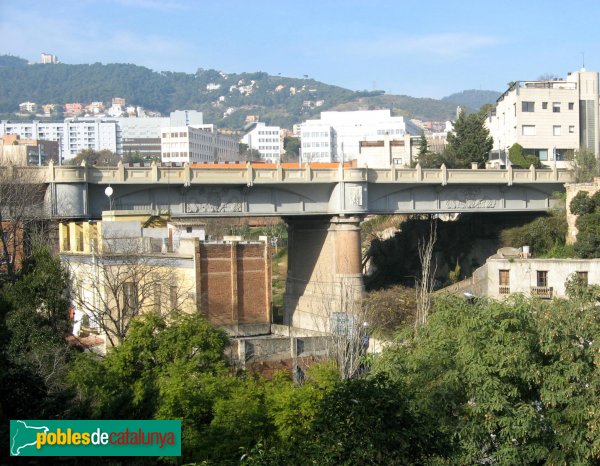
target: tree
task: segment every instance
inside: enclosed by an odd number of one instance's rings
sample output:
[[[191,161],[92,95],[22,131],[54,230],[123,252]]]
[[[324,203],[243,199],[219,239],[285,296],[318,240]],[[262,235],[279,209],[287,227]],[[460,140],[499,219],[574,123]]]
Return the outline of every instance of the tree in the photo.
[[[435,276],[437,265],[433,256],[434,248],[437,237],[437,220],[430,216],[429,223],[429,232],[428,237],[418,240],[418,252],[421,265],[421,275],[420,279],[416,280],[416,308],[415,329],[426,323],[431,307],[431,294],[434,288]]]
[[[15,281],[2,286],[0,296],[0,418],[29,418],[36,417],[53,418],[64,415],[68,411],[69,387],[65,379],[71,354],[66,339],[70,326],[68,285],[69,276],[57,257],[53,256],[45,245],[38,243],[34,248],[31,256],[26,259]]]
[[[538,157],[531,155],[525,155],[523,147],[520,144],[516,143],[509,148],[509,158],[512,165],[522,168],[528,168],[532,165],[536,168],[541,168],[542,165]]]
[[[82,149],[70,162],[72,165],[79,165],[85,161],[86,165],[111,166],[116,166],[121,159],[121,158],[109,150],[105,149],[98,151],[91,149]]]
[[[17,271],[26,248],[26,242],[35,226],[40,224],[40,219],[42,215],[45,191],[44,183],[28,178],[29,174],[11,165],[0,167],[0,274],[9,281],[15,281],[17,277]]]
[[[255,161],[261,161],[261,156],[260,152],[256,149],[250,149],[247,144],[243,143],[239,143],[239,152],[241,160],[250,162]]]
[[[175,313],[169,316],[162,316],[152,311],[133,321],[128,335],[121,345],[111,350],[103,359],[86,352],[77,358],[69,377],[77,393],[76,411],[81,418],[122,419],[182,419],[182,456],[189,461],[207,456],[204,438],[213,418],[213,407],[216,399],[229,396],[232,380],[225,374],[226,366],[223,352],[230,342],[225,333],[212,327],[201,314]],[[215,441],[210,447],[217,449],[219,443]]]
[[[422,418],[410,408],[410,401],[399,383],[392,381],[382,373],[371,378],[351,380],[339,383],[316,404],[317,410],[309,431],[298,447],[290,464],[319,464],[323,465],[358,464],[386,465],[401,464],[422,464],[424,459],[431,456],[439,447],[431,440],[436,435],[426,428]]]
[[[95,253],[92,258],[92,263],[79,261],[76,256],[69,258],[69,264],[73,277],[73,299],[75,307],[89,317],[92,326],[97,326],[108,340],[111,347],[123,342],[136,316],[145,312],[156,311],[164,315],[169,315],[187,304],[190,289],[186,289],[176,271],[174,261],[167,257],[153,255],[139,242],[139,238],[106,238],[102,239],[102,250]]]
[[[423,131],[420,137],[419,144],[419,148],[417,156],[419,158],[424,157],[428,154],[429,150],[428,143],[425,135]]]
[[[286,136],[284,139],[284,149],[285,153],[283,157],[285,162],[296,162],[299,160],[299,156],[301,147],[301,143],[300,138],[292,136]]]
[[[586,148],[582,148],[573,152],[572,156],[570,156],[570,160],[575,176],[575,181],[579,183],[585,183],[593,181],[594,177],[599,176],[599,162],[594,153],[594,152]]]
[[[448,145],[446,149],[448,163],[454,168],[463,168],[470,167],[471,163],[484,164],[488,159],[488,155],[493,146],[493,140],[484,124],[485,117],[477,113],[467,114],[462,110],[453,125],[455,131],[449,132],[447,137]]]

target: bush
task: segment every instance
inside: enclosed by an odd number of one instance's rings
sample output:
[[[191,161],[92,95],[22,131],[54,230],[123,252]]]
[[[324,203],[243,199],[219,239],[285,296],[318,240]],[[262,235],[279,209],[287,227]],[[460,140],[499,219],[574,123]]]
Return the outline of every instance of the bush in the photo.
[[[592,213],[595,209],[596,205],[593,199],[589,197],[588,191],[579,191],[573,198],[569,206],[571,213],[578,216],[587,214]]]
[[[502,245],[518,248],[524,245],[530,245],[535,255],[539,257],[548,254],[552,250],[565,244],[565,238],[567,230],[566,218],[562,215],[558,213],[553,213],[549,215],[540,217],[529,223],[520,227],[511,228],[501,232]]]

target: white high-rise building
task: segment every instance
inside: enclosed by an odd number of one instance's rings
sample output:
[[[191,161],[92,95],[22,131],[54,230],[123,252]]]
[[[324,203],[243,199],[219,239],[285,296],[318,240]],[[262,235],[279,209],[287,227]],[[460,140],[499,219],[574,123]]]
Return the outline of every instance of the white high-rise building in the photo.
[[[505,154],[513,144],[518,143],[523,147],[526,154],[537,156],[541,162],[548,165],[556,163],[558,167],[567,165],[566,159],[570,153],[581,148],[586,148],[600,156],[599,79],[599,73],[583,69],[569,74],[566,79],[514,82],[497,101],[496,106],[488,116],[486,124],[494,141],[493,152]]]
[[[259,151],[262,161],[269,163],[279,163],[283,147],[283,142],[281,136],[281,128],[277,126],[268,126],[263,122],[258,122],[253,125],[252,129],[245,134],[241,140],[241,142],[247,145],[249,149],[254,149]]]
[[[389,109],[384,110],[338,112],[334,111],[322,112],[320,120],[308,120],[301,124],[301,157],[303,161],[332,162],[342,162],[357,159],[359,154],[359,142],[364,141],[374,141],[381,140],[383,136],[402,139],[406,134],[418,135],[421,131],[415,124],[401,117],[392,117]]]
[[[175,126],[161,128],[161,162],[193,163],[235,161],[239,158],[239,144],[237,139],[233,137],[219,134],[212,124],[205,125]]]
[[[117,124],[115,120],[90,118],[92,119],[68,118],[61,122],[56,123],[35,121],[31,122],[11,122],[4,120],[0,122],[0,136],[11,134],[17,134],[24,139],[41,139],[59,142],[59,148],[63,161],[75,157],[81,150],[90,149],[98,151],[106,149],[117,154],[121,153],[120,141],[117,136]]]

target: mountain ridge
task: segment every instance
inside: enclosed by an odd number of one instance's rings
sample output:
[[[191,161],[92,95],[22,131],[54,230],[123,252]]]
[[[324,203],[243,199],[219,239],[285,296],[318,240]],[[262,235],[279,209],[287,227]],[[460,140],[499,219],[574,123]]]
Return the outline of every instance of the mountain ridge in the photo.
[[[70,102],[110,101],[114,97],[124,97],[128,103],[165,114],[176,109],[190,109],[202,111],[206,121],[221,127],[242,129],[247,115],[259,115],[260,121],[288,128],[309,118],[317,118],[321,111],[391,108],[393,114],[424,120],[442,120],[454,118],[456,108],[455,101],[386,94],[382,91],[355,91],[305,78],[294,78],[270,75],[264,72],[225,73],[217,70],[199,68],[196,73],[157,71],[133,64],[34,64],[24,65],[25,60],[9,55],[2,55],[0,59],[0,113],[4,116],[18,112],[18,104],[29,100],[39,104],[54,103],[61,105]],[[466,105],[471,110],[478,109]]]

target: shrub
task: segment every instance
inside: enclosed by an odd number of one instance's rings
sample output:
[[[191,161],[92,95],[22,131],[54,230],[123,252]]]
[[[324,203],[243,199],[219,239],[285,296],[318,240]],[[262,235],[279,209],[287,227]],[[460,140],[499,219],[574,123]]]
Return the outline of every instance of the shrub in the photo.
[[[565,238],[567,230],[566,218],[557,212],[552,214],[540,217],[525,225],[504,230],[501,234],[502,245],[518,248],[524,245],[531,245],[534,255],[539,256],[547,255],[553,248],[564,246]]]
[[[591,213],[595,210],[595,203],[593,199],[589,197],[588,191],[579,191],[573,198],[569,206],[571,213],[579,216]]]

